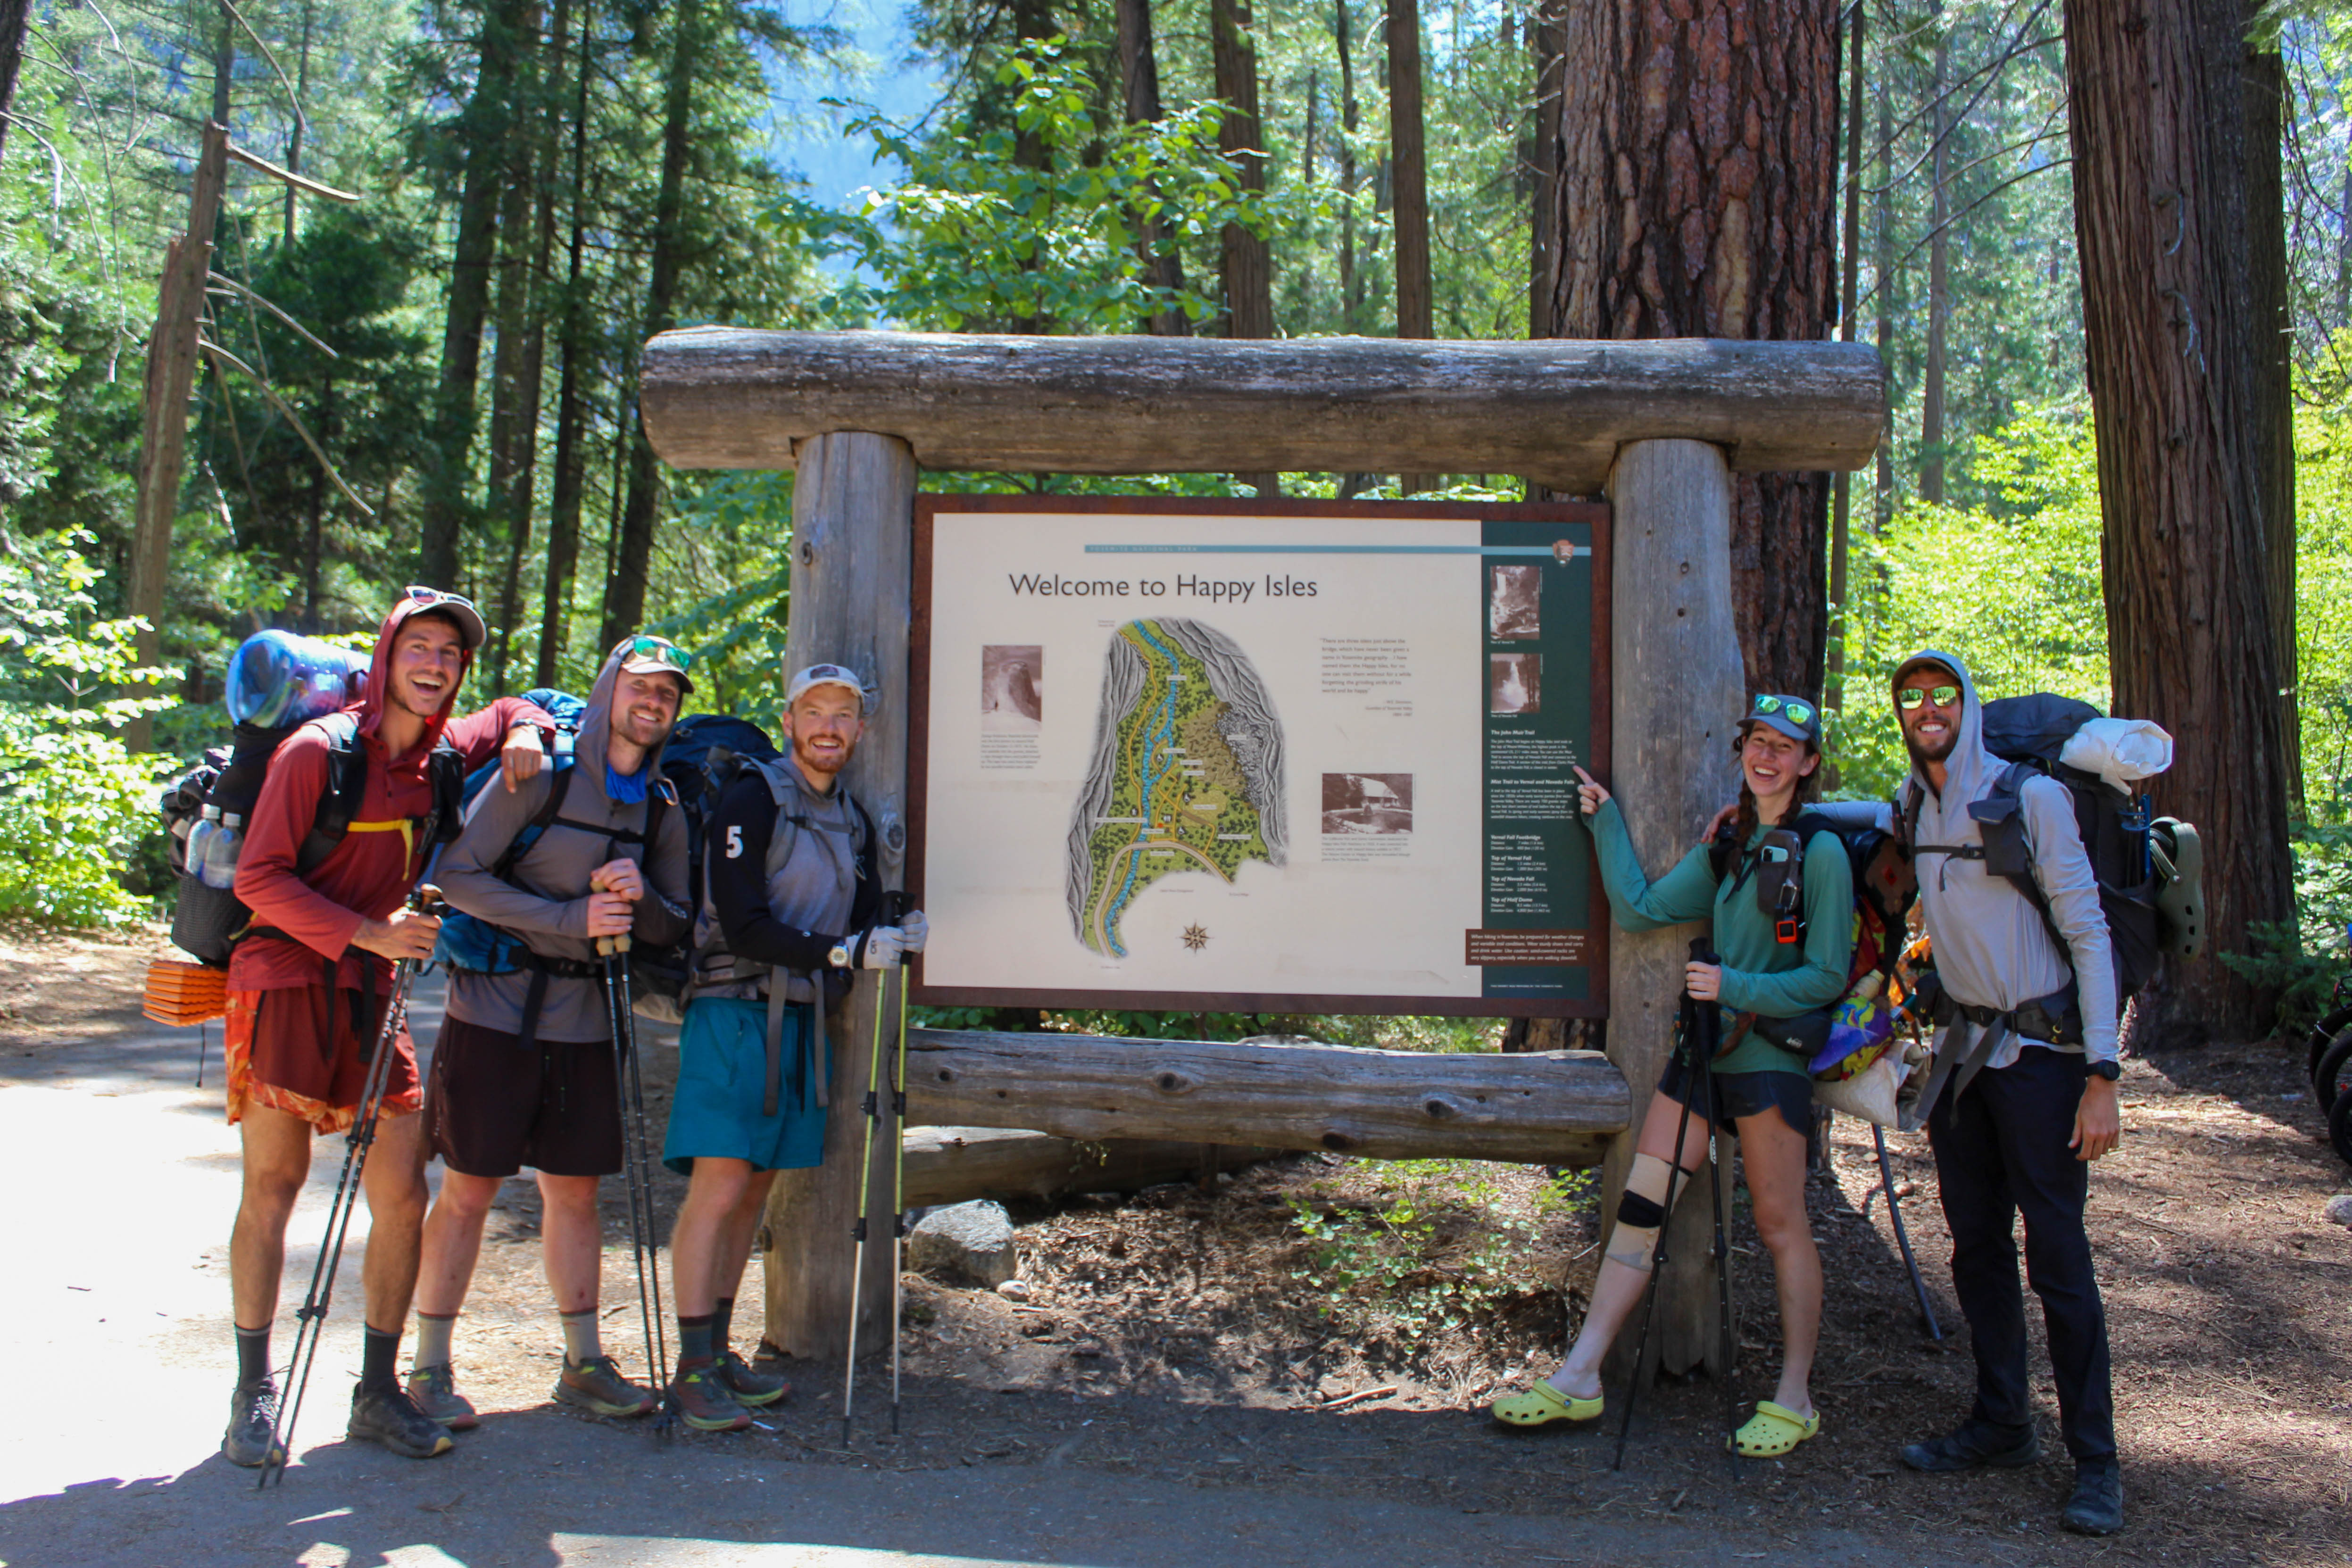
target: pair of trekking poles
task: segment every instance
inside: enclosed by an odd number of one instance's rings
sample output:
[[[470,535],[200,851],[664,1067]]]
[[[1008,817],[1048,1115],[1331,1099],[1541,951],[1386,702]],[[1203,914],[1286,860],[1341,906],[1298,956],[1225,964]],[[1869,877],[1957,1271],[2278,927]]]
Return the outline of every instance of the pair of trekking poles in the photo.
[[[1724,1375],[1732,1473],[1738,1478],[1738,1395],[1729,1372],[1735,1354],[1728,1281],[1724,1182],[1717,1144],[1718,1123],[1713,1063],[1720,1050],[1721,1014],[1716,1002],[1697,1000],[1684,993],[1676,1049],[1685,1053],[1684,1091],[1664,1204],[1669,1221],[1660,1225],[1653,1254],[1633,1373],[1612,1469],[1622,1469],[1636,1399],[1647,1371],[1646,1354],[1657,1295],[1667,1258],[1667,1235],[1683,1169],[1682,1154],[1696,1102],[1707,1130],[1707,1162],[1713,1197],[1712,1254],[1717,1288],[1718,1347]],[[1884,1131],[1873,1124],[1876,1157],[1895,1232],[1930,1337],[1939,1342],[1942,1336],[1900,1216]],[[1720,964],[1706,937],[1692,941],[1689,956],[1694,963]]]
[[[880,993],[876,999],[866,1090],[860,1105],[866,1119],[859,1167],[858,1215],[852,1228],[854,1252],[852,1295],[844,1376],[843,1442],[845,1448],[852,1437],[856,1351],[866,1247],[870,1234],[873,1147],[886,1105],[894,1131],[893,1207],[891,1217],[891,1379],[890,1433],[898,1434],[900,1416],[903,1247],[909,1228],[906,1225],[904,1139],[907,1107],[906,1085],[908,997],[903,952],[898,965],[882,972]],[[882,1040],[892,974],[897,975],[896,1047],[886,1102],[882,1073]],[[905,894],[885,892],[879,924],[896,926],[905,918]]]
[[[418,963],[404,958],[395,963],[390,1001],[371,1052],[358,1111],[348,1137],[345,1159],[329,1209],[322,1244],[298,1323],[289,1366],[292,1387],[274,1423],[256,1490],[282,1479],[323,1328],[350,1223],[362,1186],[364,1166],[379,1124],[390,1069]],[[648,1370],[664,1400],[654,1427],[657,1436],[667,1437],[674,1422],[660,1295],[641,1071],[634,1034],[628,935],[597,938],[614,1049],[616,1087],[624,1088],[625,1169]],[[421,884],[410,900],[410,908],[427,915],[446,911],[436,888]]]

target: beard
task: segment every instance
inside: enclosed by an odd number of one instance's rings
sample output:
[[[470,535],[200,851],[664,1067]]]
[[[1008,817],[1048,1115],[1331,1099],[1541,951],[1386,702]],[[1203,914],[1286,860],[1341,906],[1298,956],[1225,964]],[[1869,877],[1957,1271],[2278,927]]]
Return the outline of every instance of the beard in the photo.
[[[614,729],[626,741],[649,752],[665,742],[674,727],[673,721],[657,718],[641,720],[624,713],[614,715],[611,722]]]
[[[1943,762],[1948,759],[1957,747],[1958,737],[1958,727],[1957,723],[1948,729],[1940,741],[1932,744],[1924,742],[1909,728],[1903,730],[1906,750],[1914,762],[1922,765]]]
[[[795,735],[792,746],[793,755],[796,763],[805,775],[831,778],[845,768],[854,748],[854,745],[845,745],[837,749],[820,754],[813,753],[807,741]]]

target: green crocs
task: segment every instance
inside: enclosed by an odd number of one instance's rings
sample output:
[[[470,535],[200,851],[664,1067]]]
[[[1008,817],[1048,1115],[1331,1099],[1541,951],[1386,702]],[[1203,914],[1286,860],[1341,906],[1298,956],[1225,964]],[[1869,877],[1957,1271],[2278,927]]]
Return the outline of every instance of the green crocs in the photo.
[[[1783,1456],[1821,1430],[1821,1418],[1818,1411],[1804,1416],[1771,1401],[1759,1401],[1754,1416],[1726,1442],[1735,1443],[1738,1455],[1748,1458],[1771,1458]]]
[[[1496,1400],[1490,1408],[1494,1417],[1504,1424],[1520,1427],[1535,1427],[1556,1421],[1583,1422],[1598,1418],[1603,1412],[1605,1396],[1580,1397],[1562,1394],[1548,1382],[1538,1381],[1528,1392]]]

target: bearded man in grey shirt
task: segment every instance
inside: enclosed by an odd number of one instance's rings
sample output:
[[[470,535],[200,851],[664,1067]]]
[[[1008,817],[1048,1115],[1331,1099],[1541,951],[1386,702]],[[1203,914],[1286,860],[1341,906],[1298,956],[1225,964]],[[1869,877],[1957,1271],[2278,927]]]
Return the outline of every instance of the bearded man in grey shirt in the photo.
[[[475,1267],[488,1211],[505,1177],[533,1167],[541,1197],[543,1263],[562,1323],[566,1354],[553,1397],[602,1416],[639,1416],[656,1408],[656,1396],[626,1379],[601,1346],[596,1309],[602,1251],[598,1179],[623,1168],[620,1076],[595,944],[622,935],[653,946],[682,939],[691,921],[686,823],[658,764],[690,685],[687,655],[661,638],[639,634],[612,650],[586,702],[572,757],[514,791],[483,790],[437,875],[447,903],[495,933],[480,968],[453,961],[446,1017],[436,1042],[425,1106],[427,1139],[447,1168],[425,1228],[416,1302],[419,1322],[408,1391],[425,1411],[453,1431],[476,1426],[475,1409],[455,1387],[450,1339]]]

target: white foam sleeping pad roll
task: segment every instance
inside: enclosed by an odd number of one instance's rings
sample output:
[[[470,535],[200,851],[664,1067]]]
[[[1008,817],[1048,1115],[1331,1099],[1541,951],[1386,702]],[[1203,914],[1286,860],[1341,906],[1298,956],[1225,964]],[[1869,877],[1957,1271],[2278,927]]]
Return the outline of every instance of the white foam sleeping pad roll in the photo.
[[[2113,787],[2127,792],[2130,785],[2168,770],[2173,758],[2173,738],[2153,721],[2107,717],[2086,721],[2063,748],[2060,759],[2064,765],[2097,775]]]

